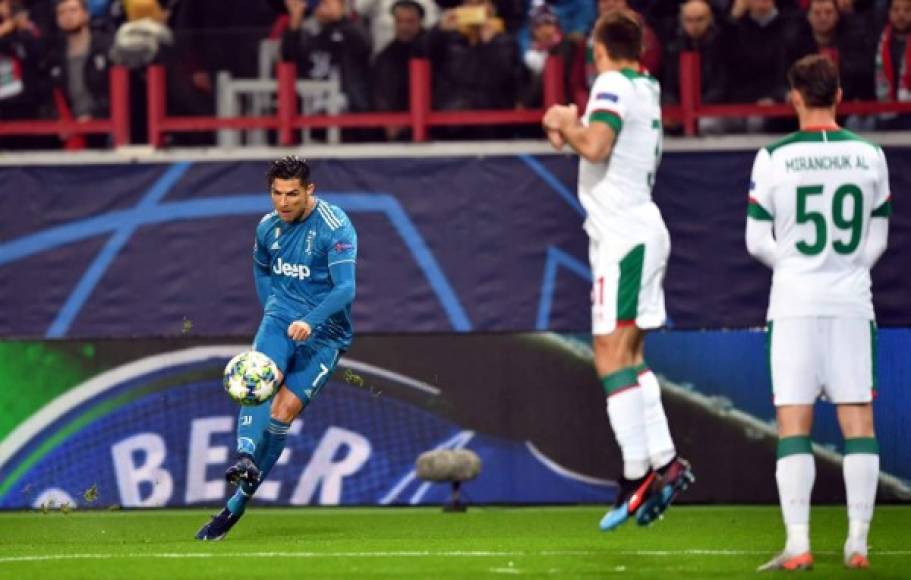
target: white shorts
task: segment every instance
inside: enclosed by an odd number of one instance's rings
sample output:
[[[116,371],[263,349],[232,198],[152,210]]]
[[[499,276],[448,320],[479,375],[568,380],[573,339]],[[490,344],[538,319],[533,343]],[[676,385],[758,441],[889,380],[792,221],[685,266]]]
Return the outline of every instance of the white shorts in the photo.
[[[873,399],[875,388],[875,349],[876,331],[874,321],[857,318],[798,317],[769,321],[767,329],[768,348],[774,401],[774,405],[812,405],[821,395],[833,403],[867,403]]]
[[[670,250],[670,241],[665,230],[644,241],[621,243],[615,239],[596,241],[591,239],[589,254],[593,277],[592,302],[592,334],[603,335],[612,333],[617,327],[634,325],[642,329],[658,328],[664,324],[666,317],[663,287],[663,279]]]

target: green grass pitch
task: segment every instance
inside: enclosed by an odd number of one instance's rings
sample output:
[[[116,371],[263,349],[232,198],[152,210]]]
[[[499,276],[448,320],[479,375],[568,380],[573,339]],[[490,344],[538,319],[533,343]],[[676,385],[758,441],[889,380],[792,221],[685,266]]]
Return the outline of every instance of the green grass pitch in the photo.
[[[29,512],[0,513],[0,578],[90,578],[94,579],[191,578],[394,578],[493,578],[514,577],[589,578],[756,578],[755,568],[783,545],[783,531],[777,507],[675,506],[660,523],[641,529],[631,522],[613,533],[601,533],[596,526],[604,510],[597,507],[541,507],[529,508],[473,507],[465,514],[447,514],[432,508],[350,508],[252,509],[223,542],[203,543],[192,540],[195,532],[213,511],[207,510]],[[846,527],[844,507],[816,507],[812,515],[812,540],[817,563],[812,578],[911,578],[911,506],[882,506],[877,509],[871,533],[871,570],[847,571],[841,566],[841,548]]]

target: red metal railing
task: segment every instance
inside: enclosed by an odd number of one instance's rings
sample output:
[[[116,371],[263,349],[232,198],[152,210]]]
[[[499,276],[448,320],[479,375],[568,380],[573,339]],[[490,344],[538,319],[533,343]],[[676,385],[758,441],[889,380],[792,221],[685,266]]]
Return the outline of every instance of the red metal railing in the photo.
[[[71,137],[89,134],[110,134],[114,146],[128,145],[130,141],[129,78],[128,70],[121,66],[114,66],[109,70],[110,78],[110,118],[79,121],[62,112],[62,116],[70,117],[57,120],[20,120],[0,122],[0,136],[19,135],[58,135],[64,141],[69,141]]]
[[[790,116],[794,114],[793,108],[787,104],[758,105],[753,103],[747,104],[722,104],[702,105],[701,100],[701,74],[700,55],[696,52],[685,52],[680,54],[680,107],[667,107],[664,115],[681,120],[686,136],[692,136],[697,134],[698,119],[705,117],[745,117],[750,116],[773,117]],[[838,108],[839,115],[897,113],[911,113],[911,102],[868,102],[852,101],[841,103]]]
[[[548,60],[544,74],[544,105],[542,109],[516,110],[433,111],[431,107],[431,73],[429,61],[422,59],[413,59],[410,63],[409,111],[399,112],[369,113],[349,113],[338,115],[324,115],[302,116],[296,112],[297,97],[295,88],[296,68],[293,63],[284,62],[277,64],[277,113],[273,116],[220,118],[206,117],[167,116],[165,101],[166,93],[164,69],[160,66],[150,66],[148,73],[148,111],[149,143],[156,147],[162,146],[164,134],[170,131],[190,132],[223,129],[277,129],[279,145],[292,145],[294,130],[305,128],[410,126],[414,141],[421,142],[428,140],[428,127],[452,125],[532,124],[539,123],[547,106],[563,101],[563,64],[561,59],[553,57]]]
[[[409,126],[415,142],[427,142],[430,128],[437,126],[472,125],[538,124],[548,105],[565,102],[562,59],[550,56],[546,64],[543,81],[544,102],[541,109],[515,110],[437,111],[432,110],[430,63],[419,58],[410,62],[409,111],[398,112],[303,116],[297,112],[296,69],[293,63],[278,63],[277,68],[277,113],[269,116],[223,118],[207,117],[169,116],[167,112],[165,69],[157,64],[147,69],[147,116],[149,145],[161,147],[168,132],[206,132],[221,129],[271,129],[277,132],[279,144],[287,146],[293,144],[295,131],[303,128]],[[62,107],[60,120],[29,120],[0,122],[0,135],[58,135],[67,142],[68,148],[79,147],[78,137],[87,134],[110,134],[115,146],[130,144],[129,73],[124,67],[114,66],[110,72],[110,118],[78,122],[66,115]],[[701,79],[699,53],[680,54],[680,104],[663,108],[665,118],[682,122],[686,136],[697,135],[698,119],[705,117],[789,116],[794,113],[789,105],[725,104],[703,105],[700,96]],[[911,102],[846,102],[839,106],[839,114],[911,113]]]

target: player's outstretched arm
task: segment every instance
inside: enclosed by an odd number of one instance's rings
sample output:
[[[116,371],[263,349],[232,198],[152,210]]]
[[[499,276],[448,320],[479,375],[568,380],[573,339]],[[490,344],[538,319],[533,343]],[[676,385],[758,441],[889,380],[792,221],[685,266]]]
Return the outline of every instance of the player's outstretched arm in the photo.
[[[352,303],[356,295],[355,272],[355,261],[347,260],[332,265],[329,269],[333,287],[321,302],[300,319],[308,324],[311,328],[315,328],[324,322],[332,315],[342,310]]]

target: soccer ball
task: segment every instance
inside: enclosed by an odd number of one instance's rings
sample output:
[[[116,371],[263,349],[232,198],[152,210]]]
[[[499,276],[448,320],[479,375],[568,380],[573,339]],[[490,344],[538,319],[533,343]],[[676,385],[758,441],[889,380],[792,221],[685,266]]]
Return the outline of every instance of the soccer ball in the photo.
[[[253,351],[247,351],[237,355],[230,360],[225,369],[223,383],[226,391],[232,400],[244,406],[253,406],[261,404],[270,398],[278,388],[278,368],[270,358],[261,352]]]

